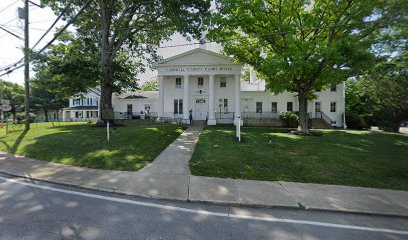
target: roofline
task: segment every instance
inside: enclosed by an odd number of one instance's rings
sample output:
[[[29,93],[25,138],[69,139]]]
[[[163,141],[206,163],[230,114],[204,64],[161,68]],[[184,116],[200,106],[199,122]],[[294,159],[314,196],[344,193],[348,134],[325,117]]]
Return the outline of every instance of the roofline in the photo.
[[[162,64],[179,58],[190,54],[196,52],[200,52],[215,56],[217,57],[224,58],[224,59],[232,62],[233,60],[232,58],[215,52],[199,48],[196,48],[189,51],[170,57],[154,63],[151,65],[154,67],[158,67],[159,65],[164,66],[166,65],[160,65]],[[240,64],[236,64],[232,63],[229,65],[238,65]],[[203,65],[205,65],[204,63]]]

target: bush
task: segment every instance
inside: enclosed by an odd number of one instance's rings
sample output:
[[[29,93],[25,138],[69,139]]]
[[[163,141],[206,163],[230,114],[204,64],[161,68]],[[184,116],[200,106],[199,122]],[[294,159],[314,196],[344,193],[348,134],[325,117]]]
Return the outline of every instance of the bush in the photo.
[[[364,120],[363,116],[356,114],[358,113],[350,112],[346,112],[346,124],[348,129],[355,129],[360,130],[364,128],[366,128],[366,124]]]
[[[18,113],[16,115],[16,119],[18,123],[20,123],[24,124],[25,122],[25,113],[23,112]],[[30,113],[30,123],[33,123],[36,117],[36,115],[32,113]]]
[[[279,117],[283,122],[286,127],[295,128],[298,126],[299,122],[299,116],[296,114],[292,112],[281,112],[279,115]]]

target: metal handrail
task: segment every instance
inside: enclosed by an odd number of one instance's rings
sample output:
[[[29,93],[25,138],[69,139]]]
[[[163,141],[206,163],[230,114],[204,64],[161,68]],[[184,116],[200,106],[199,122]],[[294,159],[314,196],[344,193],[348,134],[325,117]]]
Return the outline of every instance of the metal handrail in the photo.
[[[327,124],[331,127],[333,122],[330,117],[328,117],[325,113],[321,111],[322,112],[316,112],[315,111],[314,116],[312,112],[309,113],[309,117],[312,118],[316,118],[321,119]]]

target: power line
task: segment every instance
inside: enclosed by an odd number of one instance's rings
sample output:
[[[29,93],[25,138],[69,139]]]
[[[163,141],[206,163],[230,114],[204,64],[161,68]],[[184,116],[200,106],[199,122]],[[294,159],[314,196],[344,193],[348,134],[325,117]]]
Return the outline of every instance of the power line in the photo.
[[[33,50],[42,40],[52,29],[56,24],[63,16],[70,6],[72,4],[73,0],[71,0],[62,11],[54,21],[48,29],[34,45],[32,48]]]
[[[48,42],[45,46],[38,51],[38,54],[42,53],[45,49],[49,47],[62,33],[75,21],[90,4],[93,0],[88,0],[83,6],[69,22],[54,36],[52,40]],[[8,67],[7,72],[4,73],[0,75],[0,77],[10,73],[24,66],[24,64],[17,65],[22,61],[21,60],[13,64],[15,67],[12,69],[9,68],[11,67]],[[5,68],[3,71],[6,70]]]
[[[0,25],[0,29],[1,29],[6,32],[21,40],[24,40],[24,38],[12,32],[12,31],[5,28],[1,26]]]
[[[8,9],[19,1],[20,0],[17,0],[12,3],[8,5],[4,8],[1,10],[0,9],[0,13]]]

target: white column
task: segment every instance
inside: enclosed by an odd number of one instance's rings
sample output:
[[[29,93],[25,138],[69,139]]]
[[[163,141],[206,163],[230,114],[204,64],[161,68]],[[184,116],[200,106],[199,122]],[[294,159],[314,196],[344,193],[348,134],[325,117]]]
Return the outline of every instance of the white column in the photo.
[[[214,108],[214,75],[209,75],[209,99],[208,101],[209,105],[208,110],[209,108],[209,117],[207,123],[209,125],[216,125],[215,115]]]
[[[188,102],[189,96],[189,75],[184,75],[184,87],[183,104],[183,123],[186,124],[190,124],[189,113],[189,100]]]
[[[236,74],[234,75],[235,79],[235,114],[235,118],[241,117],[241,112],[240,107],[241,103],[240,92],[240,75],[238,74]],[[243,123],[241,119],[241,124]],[[234,123],[235,125],[235,121],[234,119]]]
[[[159,76],[159,106],[158,119],[159,121],[163,119],[164,115],[164,76]]]

